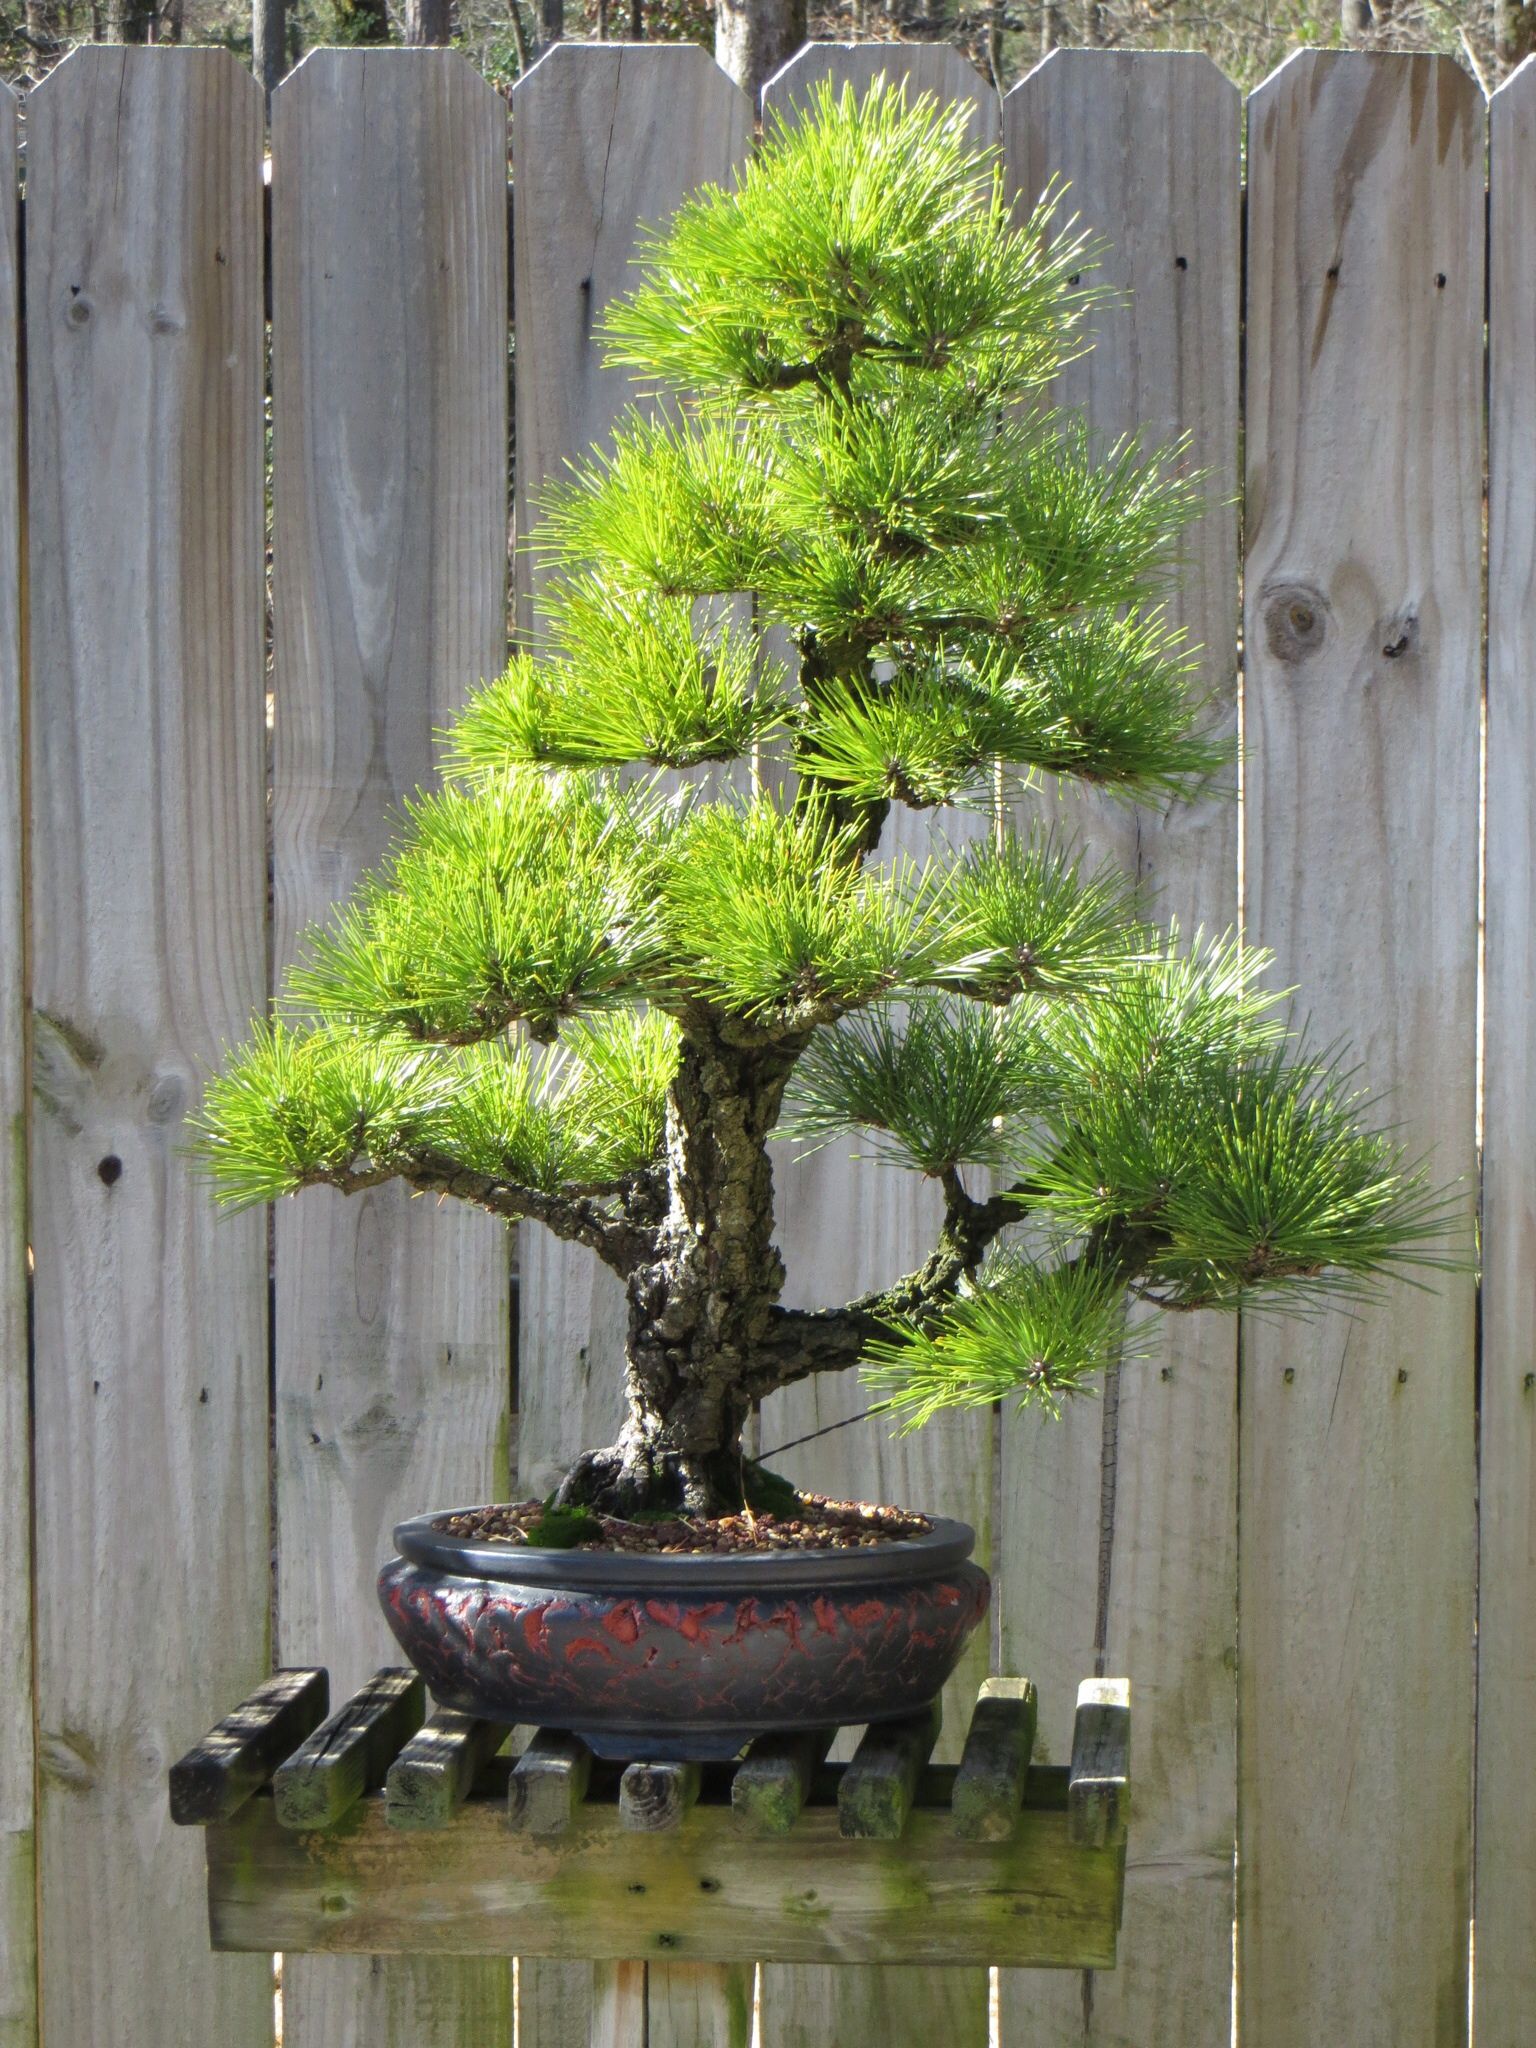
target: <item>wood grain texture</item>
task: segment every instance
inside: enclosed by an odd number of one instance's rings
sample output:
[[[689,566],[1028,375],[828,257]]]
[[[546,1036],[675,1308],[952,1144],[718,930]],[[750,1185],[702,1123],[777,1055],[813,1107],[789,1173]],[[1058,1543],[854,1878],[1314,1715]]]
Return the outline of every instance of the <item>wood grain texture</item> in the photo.
[[[0,1520],[0,1549],[19,1583],[31,1581],[31,1503],[26,1250],[27,1102],[23,957],[23,750],[20,606],[18,307],[18,211],[16,185],[16,100],[8,87],[0,92],[0,1147]],[[32,2048],[36,2026],[36,1963],[32,1625],[29,1601],[13,1600],[0,1609],[0,1667],[9,1677],[0,1706],[0,2048]]]
[[[498,672],[505,650],[506,241],[505,106],[455,55],[439,51],[314,52],[274,96],[273,261],[276,963],[289,962],[301,927],[324,913],[384,851],[401,798],[432,777],[432,735],[480,677]],[[509,1421],[508,1238],[493,1219],[408,1200],[391,1188],[350,1201],[323,1191],[282,1208],[277,1219],[276,1354],[279,1637],[284,1658],[323,1657],[342,1696],[391,1652],[371,1587],[401,1514],[503,1495]],[[510,1972],[498,1965],[320,1966],[296,1958],[284,1984],[290,2048],[414,2048],[511,2037]]]
[[[596,326],[606,306],[634,283],[630,262],[641,227],[663,225],[680,202],[703,183],[726,183],[750,146],[751,110],[738,89],[697,46],[561,45],[552,49],[516,87],[513,97],[514,324],[517,348],[515,526],[521,544],[535,523],[540,489],[607,433],[636,393],[627,373],[603,366]],[[621,1420],[624,1305],[621,1286],[588,1252],[561,1243],[539,1228],[520,1232],[518,1459],[520,1488],[543,1494],[581,1449],[613,1441]],[[591,1995],[586,1969],[529,1961],[520,1972],[520,2048],[586,2048]],[[517,619],[525,636],[535,627],[535,565],[524,551],[517,561]],[[657,1978],[654,2026],[668,2027],[666,1979]],[[740,2004],[740,1987],[718,1980],[721,2012]],[[695,1985],[687,2006],[696,2018],[699,1994]]]
[[[164,1781],[169,1763],[268,1671],[266,1232],[259,1214],[221,1222],[183,1151],[203,1072],[262,1004],[265,990],[262,672],[262,104],[259,88],[227,52],[77,50],[29,97],[27,258],[33,990],[36,1008],[31,1220],[35,1253],[36,1644],[41,1787],[37,1846],[42,1925],[41,1997],[48,2048],[153,2048],[174,2039],[250,2048],[271,2039],[271,1970],[258,1959],[230,1970],[204,1951],[198,1839],[171,1828]]]
[[[425,1686],[419,1674],[398,1667],[380,1670],[280,1765],[273,1778],[274,1807],[279,1824],[295,1829],[333,1827],[366,1792],[379,1789],[399,1752],[421,1726],[425,1710]]]
[[[1164,2035],[1194,2048],[1228,2048],[1236,1781],[1236,1330],[1232,1319],[1180,1317],[1164,1321],[1149,1355],[1111,1377],[1102,1399],[1069,1407],[1061,1423],[1005,1415],[1002,1427],[1001,1666],[1034,1673],[1041,1692],[1036,1755],[1066,1760],[1076,1682],[1085,1669],[1129,1668],[1137,1683],[1141,1775],[1122,1961],[1112,1978],[1086,1983],[1003,1980],[1001,2030],[1006,2048],[1051,2048],[1058,2043],[1135,2048]],[[1054,177],[1070,181],[1063,209],[1107,244],[1098,278],[1130,295],[1097,316],[1094,348],[1059,378],[1053,395],[1082,409],[1102,443],[1135,429],[1164,446],[1190,435],[1190,464],[1209,473],[1205,515],[1186,537],[1170,610],[1205,653],[1199,678],[1229,734],[1236,731],[1238,356],[1240,270],[1239,95],[1201,55],[1057,51],[1006,98],[1003,129],[1011,186],[1030,205]],[[1138,879],[1154,915],[1223,932],[1237,920],[1237,809],[1229,776],[1224,787],[1183,806],[1128,808],[1048,784],[1031,809],[1085,852]]]
[[[1477,1939],[1474,1962],[1477,2039],[1488,2048],[1519,2048],[1536,2008],[1536,1792],[1529,1766],[1530,1731],[1536,1723],[1536,1383],[1532,1379],[1532,1288],[1536,1265],[1536,1202],[1529,1135],[1536,1122],[1536,900],[1536,823],[1530,800],[1536,743],[1536,418],[1536,63],[1530,59],[1493,97],[1490,109],[1488,683],[1485,1083],[1483,1166],[1483,1256],[1476,1855]]]
[[[229,1822],[208,1831],[210,1927],[217,1947],[457,1954],[528,1954],[690,1964],[729,1962],[753,1952],[844,1967],[899,1952],[915,1966],[897,1974],[918,1987],[926,1965],[978,1964],[990,1954],[1021,1967],[1113,1962],[1124,1851],[1071,1843],[1064,1786],[1057,1777],[1034,1782],[1017,1830],[1007,1843],[964,1843],[954,1832],[947,1800],[914,1807],[902,1841],[844,1840],[835,1803],[820,1801],[784,1836],[750,1835],[725,1800],[698,1803],[683,1826],[658,1833],[630,1831],[616,1801],[587,1801],[571,1830],[549,1838],[509,1834],[492,1773],[485,1794],[469,1801],[444,1833],[400,1831],[387,1825],[381,1798],[367,1798],[350,1827],[302,1837],[278,1825],[270,1799],[254,1799]],[[702,2040],[730,2022],[719,1984],[691,1974],[683,1983]],[[879,2042],[872,2015],[826,2041]]]
[[[1298,983],[1318,1042],[1342,1038],[1438,1179],[1473,1182],[1484,263],[1484,104],[1470,77],[1449,60],[1308,53],[1291,59],[1249,101],[1247,352],[1248,926],[1254,941],[1276,949],[1280,984]],[[1239,2026],[1246,2048],[1302,2048],[1346,2039],[1365,2048],[1442,2048],[1466,2039],[1472,1679],[1474,1296],[1467,1274],[1420,1292],[1395,1287],[1378,1309],[1300,1324],[1248,1319],[1242,1360]]]
[[[323,1668],[276,1671],[173,1764],[169,1773],[169,1803],[172,1820],[183,1826],[209,1825],[226,1819],[271,1779],[276,1767],[307,1739],[325,1717],[329,1706],[328,1675]]]
[[[942,1209],[934,1191],[919,1176],[857,1156],[860,1144],[847,1140],[804,1159],[782,1145],[775,1162],[780,1240],[788,1272],[784,1300],[794,1306],[824,1306],[848,1299],[918,1266],[935,1242]],[[923,1976],[899,1967],[873,1972],[767,1968],[762,1975],[762,2048],[811,2048],[864,2036],[893,2048],[922,2048],[941,2039],[958,2048],[981,2048],[987,2038],[987,1982],[984,1973],[954,1970]],[[768,1461],[797,1483],[836,1497],[870,1498],[957,1517],[977,1529],[977,1562],[993,1564],[994,1418],[985,1413],[942,1416],[915,1437],[895,1441],[879,1421],[860,1422]],[[909,93],[930,93],[943,105],[970,102],[978,147],[998,141],[997,97],[961,53],[944,46],[812,44],[770,81],[764,93],[764,114],[791,118],[823,81],[863,91],[875,77],[906,81]],[[771,1398],[761,1413],[763,1451],[856,1415],[870,1400],[855,1373],[824,1375]],[[937,827],[931,818],[896,807],[881,851],[923,857],[942,838],[957,844],[982,825],[951,812]],[[946,1690],[946,1725],[937,1754],[953,1759],[989,1657],[985,1632],[979,1632]]]

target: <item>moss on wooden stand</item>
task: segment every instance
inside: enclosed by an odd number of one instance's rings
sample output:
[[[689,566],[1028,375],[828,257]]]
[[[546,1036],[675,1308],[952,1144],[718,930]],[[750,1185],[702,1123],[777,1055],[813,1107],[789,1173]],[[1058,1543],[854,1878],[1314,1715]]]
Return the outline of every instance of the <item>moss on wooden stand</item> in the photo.
[[[1123,1684],[1095,1680],[1083,1688],[1079,1746],[1094,1775],[1087,1807],[1072,1767],[1027,1763],[1035,1707],[1031,1687],[993,1682],[960,1767],[933,1767],[913,1758],[913,1746],[873,1731],[850,1766],[796,1757],[798,1810],[776,1814],[768,1832],[751,1796],[732,1798],[737,1764],[689,1767],[687,1796],[660,1802],[666,1815],[641,1831],[623,1802],[621,1768],[582,1757],[573,1773],[573,1739],[537,1739],[528,1763],[488,1754],[494,1731],[442,1720],[445,1745],[465,1752],[443,1764],[453,1791],[438,1804],[436,1824],[403,1826],[386,1790],[366,1790],[326,1829],[287,1826],[270,1789],[258,1789],[206,1831],[210,1933],[215,1949],[241,1951],[481,1954],[680,1961],[901,1962],[1109,1968],[1114,1964],[1123,1893],[1129,1716]],[[886,1754],[901,1783],[883,1836],[850,1827],[848,1790],[877,1773]],[[563,1780],[560,1798],[537,1796],[545,1758]],[[1114,1825],[1085,1826],[1111,1801]],[[783,1737],[764,1741],[768,1759],[783,1753]]]

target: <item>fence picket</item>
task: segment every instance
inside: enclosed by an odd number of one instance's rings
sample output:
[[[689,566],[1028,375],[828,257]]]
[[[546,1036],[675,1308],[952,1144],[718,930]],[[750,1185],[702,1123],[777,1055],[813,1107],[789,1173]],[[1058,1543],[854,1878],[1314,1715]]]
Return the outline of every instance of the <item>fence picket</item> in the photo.
[[[775,1159],[780,1239],[787,1270],[785,1302],[799,1306],[834,1305],[920,1265],[935,1241],[941,1212],[932,1186],[894,1167],[857,1159],[859,1145],[847,1141],[800,1160],[782,1146]],[[988,1981],[980,1970],[768,1965],[762,1972],[762,2048],[811,2048],[827,2041],[878,2040],[892,2048],[943,2041],[957,2048],[981,2048],[987,2039]],[[858,1423],[768,1461],[798,1483],[835,1497],[883,1500],[958,1517],[976,1528],[978,1562],[993,1562],[994,1418],[985,1413],[944,1416],[914,1438],[891,1441],[884,1423]],[[942,105],[971,104],[978,147],[998,141],[997,98],[960,51],[941,45],[811,44],[764,88],[764,114],[785,117],[805,107],[822,81],[863,92],[876,77],[905,81],[909,94],[929,93]],[[825,1375],[775,1395],[764,1405],[761,1428],[764,1451],[855,1415],[869,1401],[855,1373]],[[986,1634],[981,1630],[946,1692],[946,1725],[935,1759],[954,1762],[978,1684],[989,1668]],[[986,828],[980,820],[947,813],[941,827],[897,806],[887,836],[890,850],[920,858],[936,846]]]
[[[1248,926],[1278,957],[1278,982],[1300,982],[1319,1042],[1343,1038],[1441,1179],[1473,1178],[1485,104],[1471,79],[1448,59],[1309,52],[1291,59],[1250,100],[1247,361]],[[1299,1325],[1244,1319],[1241,1404],[1239,2022],[1246,2048],[1309,2048],[1329,2040],[1376,2048],[1443,2048],[1466,2038],[1474,1540],[1472,1278],[1462,1274],[1419,1294],[1396,1287],[1379,1307]]]
[[[25,993],[23,979],[23,826],[18,468],[17,284],[16,101],[9,88],[0,89],[0,455],[0,1128],[5,1148],[0,1174],[0,1550],[19,1580],[31,1569],[31,1498],[27,1353]],[[10,1676],[0,1710],[0,2048],[31,2048],[36,2038],[35,1854],[32,1718],[32,1651],[30,1601],[15,1598],[0,1608],[0,1668]]]
[[[265,987],[262,678],[262,103],[259,89],[228,52],[85,48],[69,56],[29,97],[27,249],[32,902],[35,1075],[31,1211],[35,1256],[36,1652],[40,1780],[37,1855],[43,1945],[40,1996],[49,2048],[153,2048],[172,2040],[251,2048],[271,2040],[271,1979],[265,1959],[215,1960],[205,1948],[201,1845],[169,1825],[165,1767],[268,1669],[266,1230],[259,1214],[221,1223],[182,1150],[204,1068],[261,1004]]]
[[[1061,1423],[1005,1413],[1001,1426],[1002,1484],[1000,1633],[1003,1668],[1035,1677],[1042,1715],[1037,1747],[1059,1761],[1069,1756],[1076,1674],[1095,1669],[1132,1673],[1137,1715],[1136,1851],[1129,1878],[1121,1961],[1114,1973],[1052,1978],[1005,1972],[1000,1990],[1003,2043],[1141,2044],[1163,2037],[1194,2048],[1228,2048],[1235,1809],[1236,1455],[1236,1324],[1229,1318],[1160,1318],[1153,1352],[1111,1376],[1102,1400],[1069,1407]],[[1130,295],[1095,317],[1095,346],[1058,380],[1052,396],[1081,409],[1101,442],[1138,430],[1167,447],[1188,434],[1190,465],[1208,474],[1205,515],[1185,537],[1173,611],[1203,655],[1200,679],[1229,735],[1236,735],[1238,332],[1240,275],[1239,94],[1203,55],[1058,51],[1007,97],[1002,114],[1011,188],[1030,205],[1054,177],[1069,180],[1063,211],[1107,243],[1096,279]],[[1085,853],[1139,879],[1154,915],[1222,932],[1237,922],[1236,773],[1196,803],[1133,808],[1048,788],[1032,809]]]
[[[636,392],[627,373],[604,366],[596,329],[604,307],[633,283],[630,261],[640,227],[661,225],[699,184],[727,182],[749,147],[751,113],[744,97],[697,46],[556,46],[516,87],[513,99],[514,221],[514,330],[516,338],[516,532],[521,543],[536,523],[540,489],[607,432]],[[518,1382],[518,1470],[523,1492],[545,1492],[580,1449],[612,1441],[620,1423],[625,1311],[619,1282],[588,1253],[531,1226],[520,1232],[521,1300]],[[592,1994],[592,1966],[525,1959],[518,1974],[521,2048],[576,2048],[587,2040]],[[685,2024],[705,2037],[752,1997],[750,1962],[739,1970],[651,1971],[643,1982],[647,2023],[658,2043]],[[598,2005],[612,2031],[639,2007],[639,1981],[602,1966]],[[537,585],[533,562],[522,552],[517,563],[518,624],[524,636],[535,630]],[[669,2012],[674,1980],[681,2000],[680,2017]]]
[[[1529,787],[1536,754],[1536,643],[1530,596],[1536,573],[1536,420],[1530,377],[1536,334],[1536,60],[1528,60],[1491,100],[1490,288],[1486,1091],[1484,1125],[1478,1728],[1475,1999],[1477,2038],[1487,2048],[1519,2048],[1536,2007],[1536,1821],[1526,1752],[1536,1706],[1536,1614],[1533,1610],[1533,1528],[1536,1524],[1536,1394],[1531,1379],[1530,1288],[1536,1244],[1529,1135],[1536,1122],[1536,1046],[1531,1027],[1531,992],[1536,980],[1531,891],[1536,855]]]
[[[432,735],[479,677],[497,672],[505,656],[506,467],[506,119],[503,101],[451,52],[324,51],[313,53],[275,95],[273,141],[274,580],[276,743],[273,813],[277,966],[292,959],[297,938],[384,850],[401,797],[432,778]],[[284,1662],[324,1662],[341,1698],[394,1653],[371,1591],[395,1519],[405,1512],[501,1496],[506,1483],[510,1395],[507,1233],[492,1218],[408,1200],[392,1188],[350,1200],[318,1191],[278,1212],[276,1243],[276,1419],[279,1647]],[[512,2040],[511,1970],[504,1962],[414,1958],[366,1964],[294,1956],[285,1967],[285,2039],[290,2048],[457,2048]]]

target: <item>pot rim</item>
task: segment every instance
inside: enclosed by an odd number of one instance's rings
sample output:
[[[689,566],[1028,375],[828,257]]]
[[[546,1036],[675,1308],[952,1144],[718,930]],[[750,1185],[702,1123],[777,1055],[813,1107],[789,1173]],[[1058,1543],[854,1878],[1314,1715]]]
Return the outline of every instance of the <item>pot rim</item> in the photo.
[[[682,1592],[726,1587],[733,1591],[768,1585],[900,1584],[919,1580],[963,1563],[974,1549],[975,1530],[958,1520],[934,1516],[927,1535],[889,1540],[863,1548],[665,1555],[477,1543],[446,1535],[431,1526],[448,1514],[475,1512],[459,1508],[431,1511],[399,1523],[392,1532],[398,1552],[410,1563],[457,1577],[523,1585],[618,1593],[660,1589]]]

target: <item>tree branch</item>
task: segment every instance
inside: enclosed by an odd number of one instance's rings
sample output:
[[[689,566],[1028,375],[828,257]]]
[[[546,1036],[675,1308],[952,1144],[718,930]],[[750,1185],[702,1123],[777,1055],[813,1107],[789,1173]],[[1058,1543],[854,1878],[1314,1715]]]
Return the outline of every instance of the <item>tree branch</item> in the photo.
[[[312,1174],[305,1184],[329,1185],[349,1194],[399,1179],[419,1192],[456,1197],[510,1221],[530,1219],[543,1223],[557,1237],[586,1246],[622,1278],[657,1256],[659,1237],[652,1215],[659,1215],[656,1169],[646,1168],[603,1189],[564,1189],[553,1194],[477,1172],[445,1155],[422,1151],[408,1154],[393,1166]],[[606,1198],[618,1201],[618,1212],[604,1205]]]
[[[1022,1220],[1031,1187],[1023,1181],[981,1202],[970,1196],[952,1167],[940,1176],[945,1198],[945,1216],[938,1243],[924,1265],[882,1290],[874,1290],[838,1308],[810,1311],[775,1308],[765,1337],[755,1353],[748,1381],[753,1400],[817,1373],[850,1368],[858,1363],[869,1340],[888,1334],[893,1324],[932,1317],[954,1298],[964,1280],[974,1274],[990,1244],[1008,1225]]]

